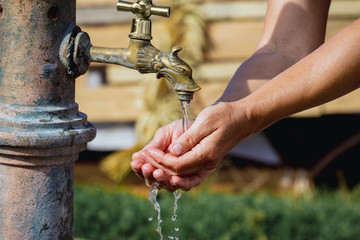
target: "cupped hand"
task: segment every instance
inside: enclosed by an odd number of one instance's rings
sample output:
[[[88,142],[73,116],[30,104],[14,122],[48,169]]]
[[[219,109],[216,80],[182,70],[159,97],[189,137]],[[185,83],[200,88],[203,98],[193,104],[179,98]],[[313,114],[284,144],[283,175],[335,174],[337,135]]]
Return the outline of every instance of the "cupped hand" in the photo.
[[[144,149],[134,155],[132,164],[133,170],[146,179],[147,182],[157,181],[167,189],[175,189],[180,188],[188,190],[198,185],[208,176],[213,172],[228,151],[240,141],[250,136],[252,132],[240,102],[232,102],[230,103],[218,103],[207,108],[201,112],[188,130],[183,134],[181,134],[181,122],[177,121],[161,129],[159,129],[152,142],[147,145]],[[144,163],[152,164],[153,168],[149,170],[148,166]]]
[[[153,165],[149,163],[149,157],[147,153],[148,149],[157,149],[164,152],[168,153],[168,148],[172,142],[176,139],[183,133],[181,120],[178,120],[158,129],[155,134],[153,138],[142,150],[138,152],[133,154],[132,158],[132,162],[130,164],[134,172],[141,178],[145,179],[145,183],[150,187],[154,182],[158,182],[162,188],[165,188],[170,191],[173,191],[177,189],[169,184],[171,176],[166,174],[160,169],[156,169]],[[192,120],[188,123],[191,124]]]

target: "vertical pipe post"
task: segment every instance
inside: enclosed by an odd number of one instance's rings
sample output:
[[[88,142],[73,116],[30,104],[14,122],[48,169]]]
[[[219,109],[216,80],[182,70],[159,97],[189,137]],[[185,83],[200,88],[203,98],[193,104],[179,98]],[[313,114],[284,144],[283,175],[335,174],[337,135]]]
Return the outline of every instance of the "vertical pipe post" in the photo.
[[[75,15],[76,5],[75,0],[0,0],[0,240],[39,240],[43,239],[60,240],[73,239],[73,166],[78,157],[79,152],[86,149],[86,144],[95,137],[95,127],[87,121],[86,115],[78,111],[78,106],[75,102],[75,79],[67,74],[66,70],[60,61],[59,54],[60,45],[64,38],[70,34],[75,25]]]

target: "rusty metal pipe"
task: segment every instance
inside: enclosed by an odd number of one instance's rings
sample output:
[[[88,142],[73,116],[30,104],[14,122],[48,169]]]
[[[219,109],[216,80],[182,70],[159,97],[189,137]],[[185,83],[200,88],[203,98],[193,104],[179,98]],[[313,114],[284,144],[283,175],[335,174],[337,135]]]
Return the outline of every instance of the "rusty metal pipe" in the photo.
[[[0,0],[0,161],[0,239],[21,240],[25,239],[34,240],[42,239],[61,240],[73,239],[73,166],[78,157],[79,152],[86,149],[86,144],[95,137],[95,127],[87,121],[86,115],[78,111],[78,106],[75,102],[75,79],[69,75],[60,60],[59,53],[61,42],[75,28],[75,0]]]

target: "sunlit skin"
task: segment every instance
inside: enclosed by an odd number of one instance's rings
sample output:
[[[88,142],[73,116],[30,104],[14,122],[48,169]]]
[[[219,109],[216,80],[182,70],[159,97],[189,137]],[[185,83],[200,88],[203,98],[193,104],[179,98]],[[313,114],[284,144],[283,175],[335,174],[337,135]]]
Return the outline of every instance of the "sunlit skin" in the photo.
[[[330,0],[269,0],[268,8],[263,33],[255,53],[245,62],[241,65],[233,77],[223,95],[217,102],[203,110],[191,124],[190,128],[181,135],[181,122],[177,121],[159,129],[153,139],[144,149],[133,155],[132,168],[149,185],[156,181],[160,183],[162,187],[171,191],[179,188],[189,190],[198,185],[215,170],[227,152],[241,141],[262,130],[277,121],[298,112],[329,101],[346,94],[360,87],[360,20],[354,21],[324,43],[325,31]]]

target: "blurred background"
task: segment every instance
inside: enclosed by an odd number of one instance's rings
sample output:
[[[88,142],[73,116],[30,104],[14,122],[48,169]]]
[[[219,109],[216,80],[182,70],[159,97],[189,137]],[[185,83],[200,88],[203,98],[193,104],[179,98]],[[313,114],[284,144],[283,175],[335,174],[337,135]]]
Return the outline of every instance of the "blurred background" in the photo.
[[[297,114],[281,121],[238,145],[231,151],[213,175],[200,186],[189,192],[179,203],[179,213],[184,219],[179,221],[181,239],[310,239],[360,239],[360,232],[354,220],[360,217],[359,195],[357,188],[360,178],[357,165],[360,155],[360,91],[358,90],[339,99]],[[149,189],[131,170],[129,164],[132,153],[142,148],[151,138],[157,128],[181,117],[181,107],[171,86],[163,79],[156,79],[155,73],[143,75],[133,70],[115,65],[92,63],[88,72],[76,80],[76,100],[80,108],[97,127],[97,136],[88,146],[88,150],[80,154],[80,159],[75,164],[75,232],[77,237],[88,239],[157,239],[155,223],[147,221],[148,216],[155,213],[146,199]],[[191,117],[195,117],[202,109],[211,104],[220,96],[239,65],[253,53],[261,34],[267,3],[263,0],[229,0],[225,1],[205,0],[156,0],[153,4],[171,6],[171,18],[152,17],[153,27],[153,45],[163,51],[169,52],[172,46],[179,45],[183,48],[179,55],[193,67],[193,79],[203,88],[195,96],[190,105]],[[126,48],[128,45],[132,14],[116,11],[116,0],[77,0],[77,24],[90,35],[93,46]],[[331,5],[326,40],[360,16],[360,0],[333,0]],[[172,196],[161,192],[161,204],[171,213]],[[229,215],[225,215],[227,208],[238,209],[239,213],[229,210]],[[216,232],[208,231],[215,225],[220,227]],[[198,215],[194,216],[194,208],[199,209]],[[190,218],[198,224],[187,223]],[[190,208],[187,216],[186,207]]]

